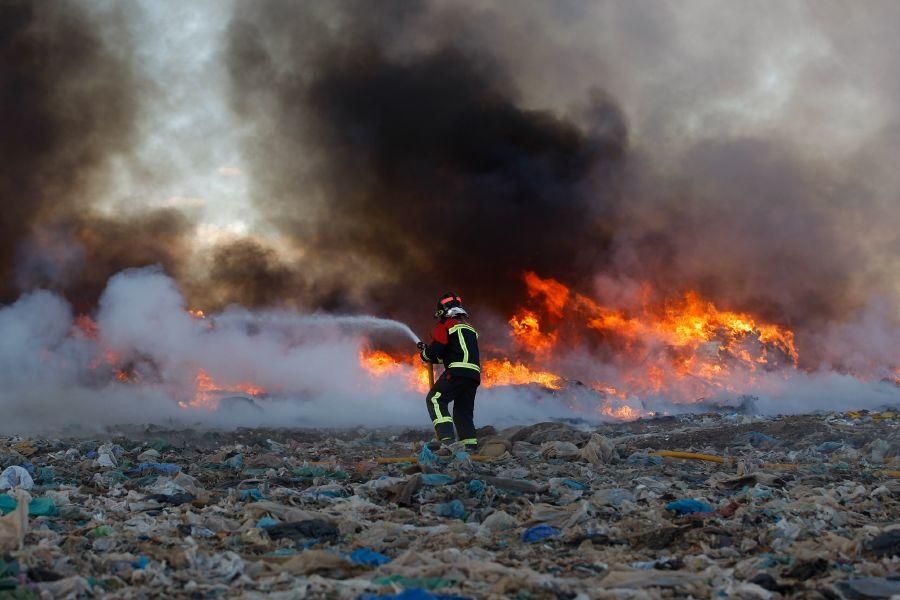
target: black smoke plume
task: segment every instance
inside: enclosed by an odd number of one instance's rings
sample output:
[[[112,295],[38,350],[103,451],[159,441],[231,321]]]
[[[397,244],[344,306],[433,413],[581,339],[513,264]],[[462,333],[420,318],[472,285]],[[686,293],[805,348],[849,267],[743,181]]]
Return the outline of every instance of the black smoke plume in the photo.
[[[525,267],[574,280],[591,271],[609,242],[609,232],[601,217],[616,188],[615,174],[627,152],[627,132],[622,113],[605,97],[594,106],[592,128],[582,128],[550,112],[523,108],[499,64],[450,43],[424,53],[393,57],[386,46],[380,17],[409,15],[417,5],[395,2],[377,19],[353,18],[333,31],[323,31],[311,11],[298,10],[274,19],[289,6],[281,2],[247,8],[251,15],[236,19],[231,27],[229,54],[236,108],[270,132],[255,147],[262,208],[298,241],[312,262],[328,266],[328,276],[316,284],[317,303],[339,309],[364,292],[382,308],[431,298],[435,290],[462,285],[473,301],[509,306],[519,292],[517,284]],[[268,48],[297,30],[301,46],[284,61]],[[597,187],[593,178],[604,171],[608,174]]]
[[[112,156],[129,151],[137,132],[137,86],[125,48],[115,46],[114,41],[123,31],[115,13],[100,16],[87,11],[83,4],[65,1],[56,2],[4,0],[0,3],[0,120],[4,132],[0,138],[0,200],[3,212],[0,229],[0,299],[9,300],[17,294],[16,258],[40,221],[47,219],[77,219],[92,200],[91,193],[101,184],[103,167]]]
[[[753,92],[769,64],[774,31],[834,40],[836,52],[847,51],[839,25],[847,20],[825,7],[811,19],[789,13],[783,26],[751,7],[718,21],[694,5],[673,9],[638,3],[588,3],[554,7],[525,1],[510,13],[504,6],[406,2],[302,4],[270,1],[238,6],[229,30],[226,50],[234,111],[250,131],[245,141],[246,157],[254,166],[254,197],[263,214],[294,239],[304,256],[300,270],[313,303],[334,308],[364,304],[382,312],[422,304],[445,289],[458,290],[475,303],[506,313],[522,299],[521,273],[528,269],[604,297],[611,288],[649,280],[664,298],[693,287],[727,308],[750,311],[799,330],[800,336],[846,318],[878,293],[895,299],[898,238],[884,224],[897,218],[896,191],[864,157],[878,156],[886,139],[871,138],[856,151],[835,144],[837,128],[805,127],[812,106],[822,114],[838,110],[843,73],[830,63],[797,77],[801,85],[781,108],[784,121],[743,128],[715,118],[736,94]],[[740,39],[721,43],[702,31],[735,29]],[[706,44],[699,59],[688,38]],[[581,22],[603,26],[589,36]],[[854,30],[869,30],[874,25],[865,19]],[[536,99],[551,99],[545,110]]]

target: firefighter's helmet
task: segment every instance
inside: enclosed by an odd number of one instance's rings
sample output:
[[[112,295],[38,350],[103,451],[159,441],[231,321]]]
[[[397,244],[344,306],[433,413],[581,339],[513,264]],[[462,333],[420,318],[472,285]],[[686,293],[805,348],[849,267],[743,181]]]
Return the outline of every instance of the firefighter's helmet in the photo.
[[[436,311],[434,317],[440,319],[446,317],[451,309],[456,308],[462,308],[461,298],[456,294],[452,292],[447,292],[441,296],[438,302]]]

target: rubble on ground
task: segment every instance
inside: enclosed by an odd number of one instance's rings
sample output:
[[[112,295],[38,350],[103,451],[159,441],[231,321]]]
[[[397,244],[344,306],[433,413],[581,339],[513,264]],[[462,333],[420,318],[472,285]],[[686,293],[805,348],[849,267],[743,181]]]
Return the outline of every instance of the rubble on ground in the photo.
[[[482,456],[460,452],[445,461],[424,448],[429,431],[244,429],[231,432],[128,427],[100,439],[0,438],[0,480],[8,491],[0,494],[0,591],[16,598],[94,597],[399,598],[887,598],[900,593],[900,419],[893,411],[778,417],[725,414],[685,415],[595,426],[553,422],[480,433]],[[705,454],[720,459],[689,460],[660,456],[661,450]]]

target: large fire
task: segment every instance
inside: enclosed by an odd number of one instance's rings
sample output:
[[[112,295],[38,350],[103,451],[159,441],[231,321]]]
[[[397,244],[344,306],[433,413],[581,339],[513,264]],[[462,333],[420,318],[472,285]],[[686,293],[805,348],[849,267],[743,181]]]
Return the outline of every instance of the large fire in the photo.
[[[661,299],[645,284],[629,306],[609,306],[574,291],[558,281],[529,272],[523,276],[528,299],[509,318],[506,338],[487,341],[483,349],[482,388],[529,385],[564,394],[573,384],[596,395],[597,412],[622,420],[641,417],[640,399],[660,394],[675,402],[692,402],[719,392],[745,393],[759,374],[795,368],[799,359],[792,332],[781,325],[763,322],[749,314],[722,309],[692,290],[677,297]],[[372,379],[398,378],[409,389],[424,393],[428,388],[429,374],[415,353],[393,354],[377,348],[362,347],[358,357],[360,367]],[[242,395],[257,398],[266,394],[264,387],[253,382],[216,381],[207,369],[196,367],[191,388],[179,404],[185,408],[215,409],[227,395]],[[141,374],[133,362],[102,346],[90,368],[108,370],[111,377],[123,383],[141,382]],[[75,321],[75,335],[94,341],[102,341],[96,324],[84,315]],[[202,311],[189,310],[190,315],[209,329],[215,329],[214,319],[208,319]],[[606,371],[593,365],[607,365]]]
[[[720,309],[694,291],[687,291],[680,298],[657,299],[649,285],[641,285],[638,302],[624,309],[605,306],[586,296],[572,292],[562,284],[552,279],[542,279],[534,273],[526,273],[524,280],[534,304],[541,305],[545,317],[538,319],[534,306],[522,308],[510,321],[512,335],[519,346],[528,349],[534,358],[558,353],[561,343],[580,348],[585,342],[602,350],[621,375],[615,389],[607,382],[592,382],[592,387],[613,396],[622,397],[665,392],[674,401],[691,401],[721,390],[740,392],[747,389],[757,371],[774,371],[784,367],[795,367],[799,359],[792,331],[779,325],[761,322],[749,314]],[[519,326],[524,315],[531,324],[527,329]],[[567,336],[562,342],[564,330]]]
[[[406,379],[410,388],[423,392],[429,390],[427,366],[422,363],[416,355],[407,355],[395,356],[381,350],[361,350],[359,360],[363,369],[377,379],[392,375],[398,375]],[[532,370],[522,363],[514,363],[507,359],[488,359],[483,366],[482,386],[487,387],[510,385],[538,384],[549,389],[560,389],[563,379],[550,372]]]
[[[752,385],[755,373],[776,371],[784,367],[796,367],[798,359],[793,333],[783,326],[762,322],[749,314],[721,309],[692,290],[677,298],[657,299],[648,285],[641,286],[640,300],[627,308],[612,308],[571,290],[558,281],[529,272],[524,275],[529,301],[508,319],[512,355],[484,360],[481,385],[486,388],[502,386],[534,384],[550,390],[562,390],[570,379],[578,379],[581,374],[566,372],[566,357],[585,347],[595,348],[589,359],[601,356],[616,367],[617,381],[590,380],[586,382],[601,398],[598,412],[620,419],[635,419],[643,413],[628,401],[651,394],[665,394],[674,401],[691,402],[720,391],[744,392]],[[360,364],[375,377],[403,373],[412,389],[427,390],[427,375],[414,355],[396,356],[379,350],[361,352]]]

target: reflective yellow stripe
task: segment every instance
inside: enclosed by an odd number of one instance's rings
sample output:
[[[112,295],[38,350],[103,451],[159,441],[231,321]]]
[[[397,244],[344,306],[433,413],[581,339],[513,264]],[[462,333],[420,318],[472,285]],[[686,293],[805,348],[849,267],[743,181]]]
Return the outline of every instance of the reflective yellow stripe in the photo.
[[[453,418],[449,416],[445,416],[447,417],[441,417],[434,420],[433,421],[433,425],[436,425],[442,423],[453,423]]]
[[[462,328],[457,330],[457,333],[460,345],[463,351],[463,358],[462,363],[469,363],[469,354],[467,346],[464,337]]]
[[[448,333],[452,334],[462,329],[467,329],[475,333],[476,337],[478,336],[478,332],[471,326],[466,324],[458,324],[448,330]]]
[[[473,445],[478,443],[477,439],[475,438],[467,438],[459,441],[464,445]]]
[[[481,371],[479,366],[471,363],[463,362],[455,362],[448,365],[449,368],[456,368],[456,367],[469,369],[474,370],[480,373]]]
[[[463,353],[463,358],[461,362],[456,362],[448,364],[448,368],[455,368],[455,367],[471,369],[480,373],[481,369],[478,365],[469,362],[469,352],[463,334],[463,330],[468,330],[474,333],[478,337],[477,331],[469,325],[465,324],[458,324],[448,330],[449,334],[456,333]]]
[[[439,419],[445,418],[442,414],[439,405],[437,401],[441,396],[441,392],[435,392],[435,393],[431,400],[434,409],[436,420],[441,420]]]

